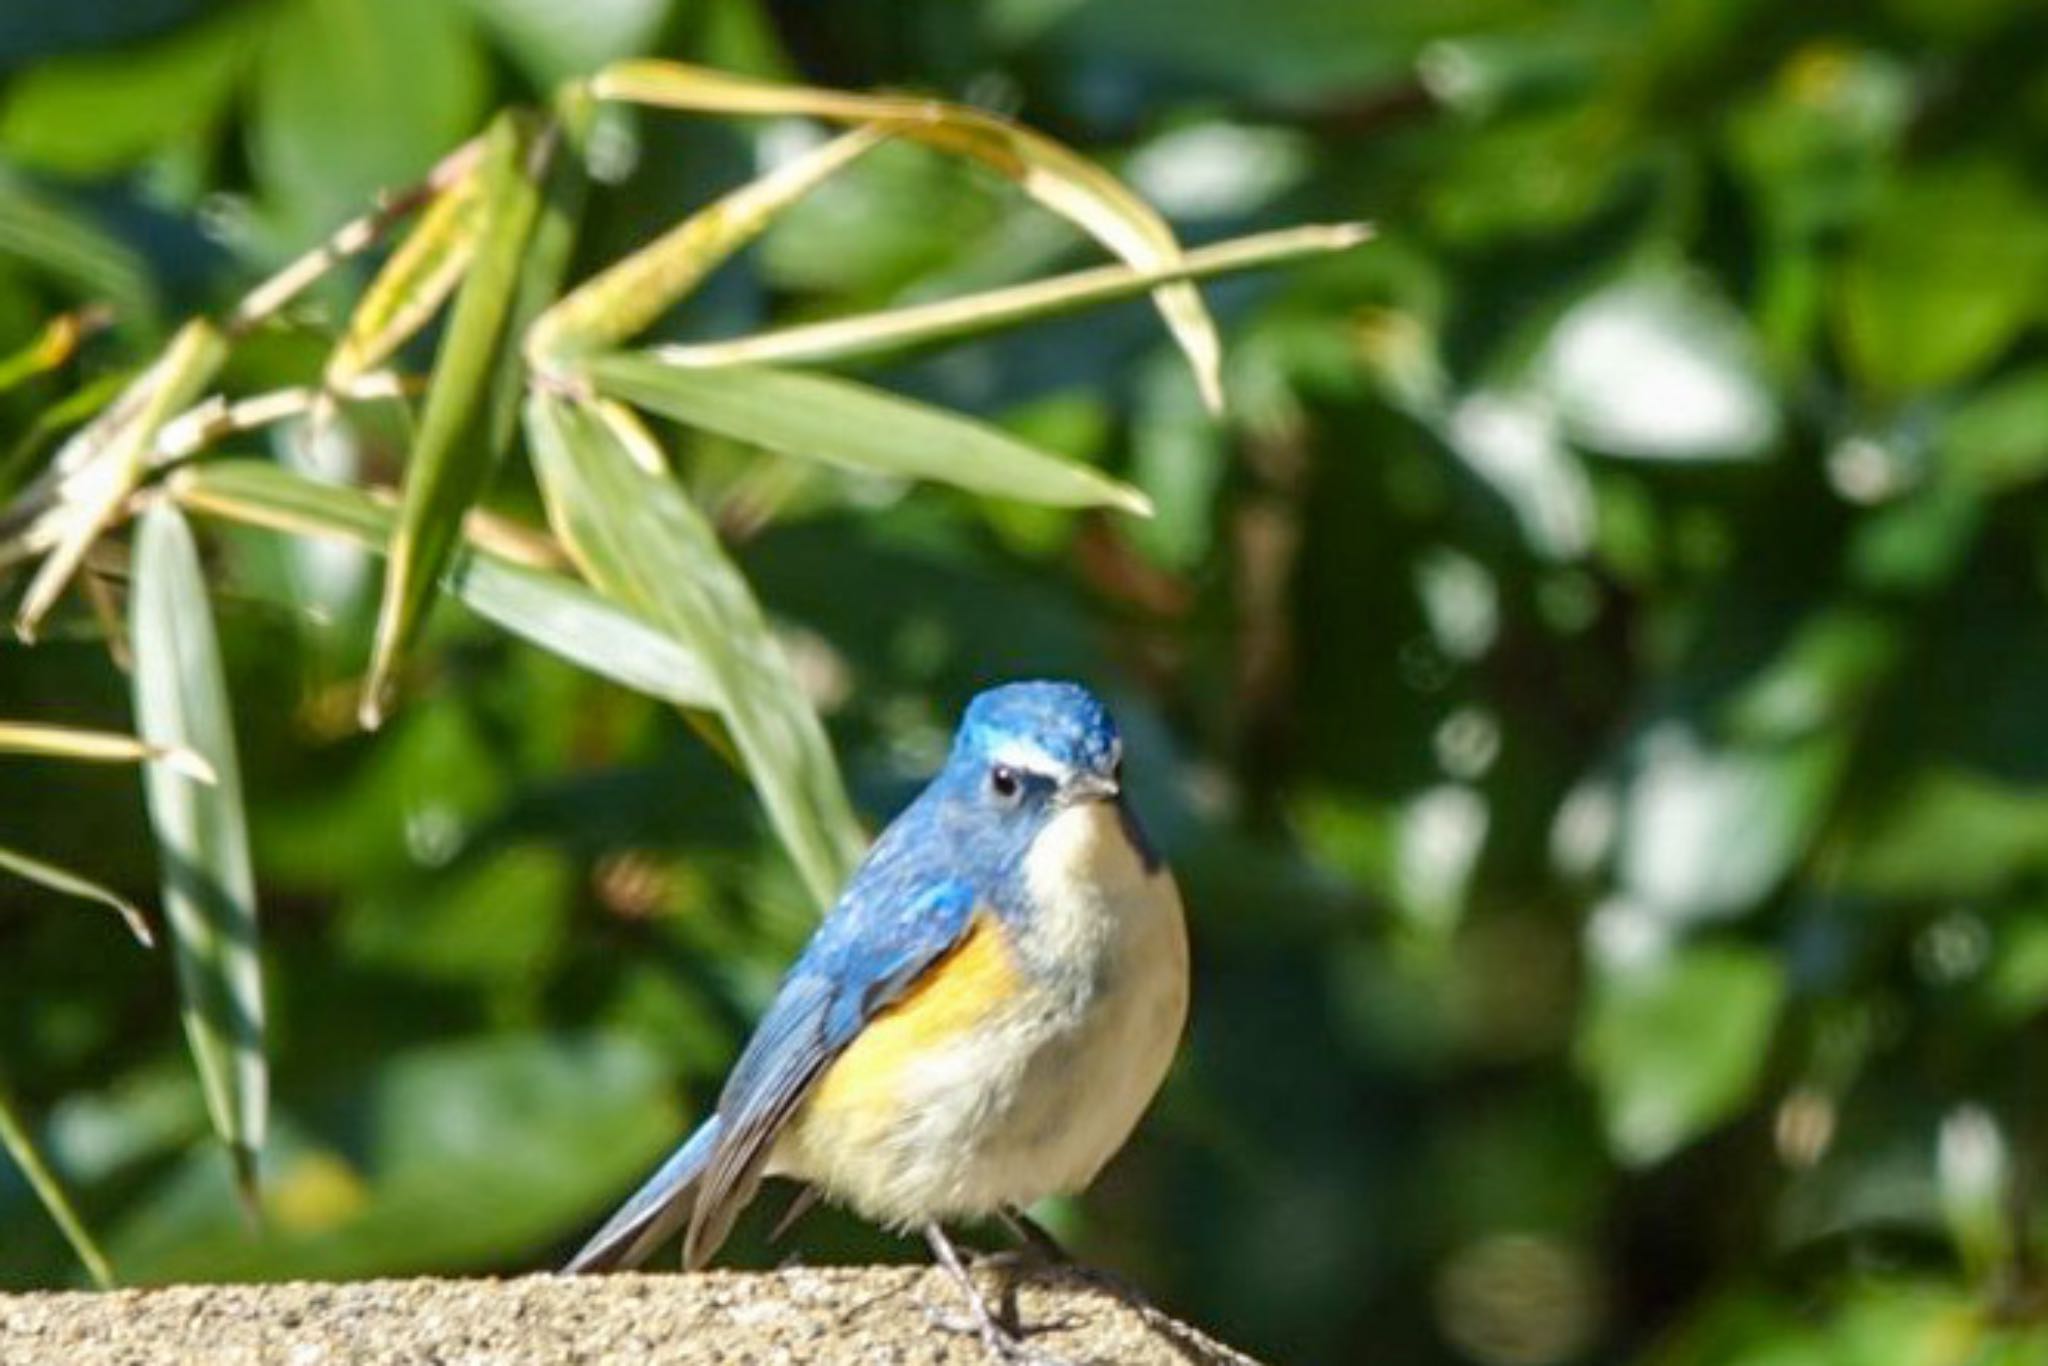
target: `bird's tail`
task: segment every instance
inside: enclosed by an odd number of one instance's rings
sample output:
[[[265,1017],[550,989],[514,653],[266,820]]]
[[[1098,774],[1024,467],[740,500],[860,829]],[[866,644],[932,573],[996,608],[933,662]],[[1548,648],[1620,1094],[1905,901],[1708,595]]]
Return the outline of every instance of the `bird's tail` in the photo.
[[[638,1264],[687,1221],[694,1205],[700,1178],[717,1143],[722,1123],[714,1114],[688,1139],[574,1256],[563,1270],[576,1273],[629,1268]]]

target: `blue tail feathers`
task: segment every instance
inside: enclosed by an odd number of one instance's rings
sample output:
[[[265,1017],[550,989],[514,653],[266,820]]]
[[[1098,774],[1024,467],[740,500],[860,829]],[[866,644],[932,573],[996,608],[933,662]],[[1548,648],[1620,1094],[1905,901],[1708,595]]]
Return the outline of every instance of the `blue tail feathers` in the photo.
[[[716,1114],[704,1122],[681,1148],[669,1157],[622,1208],[578,1251],[563,1270],[573,1273],[629,1268],[638,1264],[686,1223],[694,1206],[698,1182],[715,1148],[722,1126]]]

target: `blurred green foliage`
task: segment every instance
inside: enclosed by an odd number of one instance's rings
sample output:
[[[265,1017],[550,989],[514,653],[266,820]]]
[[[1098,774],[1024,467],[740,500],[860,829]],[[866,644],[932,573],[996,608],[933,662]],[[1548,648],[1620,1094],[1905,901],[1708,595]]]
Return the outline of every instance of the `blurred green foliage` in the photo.
[[[1180,1070],[1131,1149],[1059,1226],[1176,1309],[1278,1360],[1927,1366],[2040,1359],[2048,922],[2048,12],[2024,0],[1773,6],[1750,1],[850,0],[72,0],[0,9],[0,357],[30,346],[55,312],[104,303],[113,320],[64,371],[0,394],[0,485],[54,399],[147,359],[183,313],[220,307],[386,186],[416,176],[500,104],[635,52],[841,86],[923,89],[1013,112],[1118,168],[1193,241],[1304,220],[1375,219],[1380,242],[1343,258],[1207,287],[1226,336],[1232,417],[1216,426],[1142,301],[889,366],[879,377],[1134,481],[1160,510],[1150,524],[903,487],[688,435],[677,461],[777,622],[871,823],[915,789],[972,689],[1012,675],[1073,674],[1106,691],[1129,732],[1138,802],[1179,870],[1196,924],[1196,1019]],[[171,965],[24,883],[0,882],[0,1072],[125,1279],[535,1268],[557,1258],[701,1111],[813,912],[746,790],[665,706],[575,670],[451,609],[437,613],[384,732],[352,725],[378,581],[359,552],[250,532],[208,533],[262,904],[275,1111],[262,1234],[244,1228],[179,1035]],[[1064,226],[959,165],[891,146],[804,202],[664,328],[689,340],[1001,283],[1095,259]],[[606,262],[752,171],[789,129],[618,116],[592,134],[616,189],[595,200],[579,259]],[[132,771],[0,762],[0,838],[155,905],[155,860]],[[38,649],[0,651],[0,715],[128,730],[127,693],[88,614],[70,608]],[[14,1171],[0,1171],[0,1282],[49,1286],[81,1274]],[[300,427],[236,453],[390,483],[405,437],[370,425],[313,439]],[[234,357],[231,382],[253,391],[318,361],[347,297],[337,290]],[[794,1235],[807,1258],[913,1253],[829,1212]],[[531,517],[534,490],[510,478],[495,501]],[[768,1261],[764,1218],[739,1255]]]

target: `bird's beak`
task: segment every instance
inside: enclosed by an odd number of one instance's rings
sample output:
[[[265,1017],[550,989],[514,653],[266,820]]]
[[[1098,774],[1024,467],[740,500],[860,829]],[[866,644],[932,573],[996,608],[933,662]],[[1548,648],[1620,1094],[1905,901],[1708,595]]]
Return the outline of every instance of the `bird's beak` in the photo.
[[[1078,804],[1089,801],[1111,800],[1119,796],[1120,786],[1116,779],[1091,773],[1081,773],[1071,777],[1064,786],[1063,796],[1068,804]]]

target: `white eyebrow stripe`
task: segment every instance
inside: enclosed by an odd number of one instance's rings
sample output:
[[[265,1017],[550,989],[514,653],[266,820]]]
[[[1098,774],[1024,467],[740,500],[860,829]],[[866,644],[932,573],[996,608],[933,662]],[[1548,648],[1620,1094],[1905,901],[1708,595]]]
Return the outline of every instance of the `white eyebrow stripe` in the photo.
[[[1072,775],[1072,766],[1057,759],[1039,746],[1027,740],[1012,738],[993,748],[989,756],[992,763],[1035,774],[1060,779]]]

